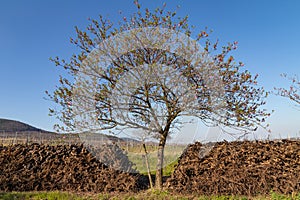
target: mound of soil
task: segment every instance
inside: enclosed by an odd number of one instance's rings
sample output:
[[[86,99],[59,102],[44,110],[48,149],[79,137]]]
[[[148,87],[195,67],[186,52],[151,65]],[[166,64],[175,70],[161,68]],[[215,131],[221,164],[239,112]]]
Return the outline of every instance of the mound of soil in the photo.
[[[109,167],[114,169],[120,171],[131,173],[139,173],[137,172],[135,164],[130,161],[127,156],[127,153],[121,149],[118,145],[111,143],[113,144],[101,144],[101,146],[97,146],[87,145],[85,146],[92,154],[97,159],[102,163]]]
[[[114,156],[121,158],[116,162],[110,165],[117,166],[126,162],[127,155],[120,156],[120,153],[116,156],[112,153],[117,149],[106,148],[106,154],[99,150],[94,156],[87,148],[82,145],[63,145],[53,146],[40,144],[22,145],[19,144],[11,146],[0,146],[0,191],[41,191],[60,190],[82,192],[133,192],[145,187],[142,182],[143,177],[137,174],[132,174],[117,170],[102,163],[96,158],[101,154],[112,157]],[[126,165],[127,169],[133,165],[130,163]]]
[[[224,194],[247,195],[268,194],[271,190],[281,193],[288,194],[300,191],[300,141],[281,140],[279,141],[264,141],[224,142],[216,143],[210,152],[203,157],[202,155],[205,149],[210,148],[198,142],[189,146],[180,158],[175,170],[170,179],[168,179],[166,185],[170,190],[178,192],[189,193],[194,192],[200,194],[205,194],[209,195],[214,194]]]

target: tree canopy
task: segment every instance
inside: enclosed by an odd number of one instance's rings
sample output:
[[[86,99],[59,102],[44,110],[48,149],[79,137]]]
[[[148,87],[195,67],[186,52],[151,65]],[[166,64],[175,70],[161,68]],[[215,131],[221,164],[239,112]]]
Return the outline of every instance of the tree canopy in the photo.
[[[188,116],[197,117],[208,125],[232,128],[247,131],[254,131],[262,124],[269,114],[263,107],[267,94],[262,87],[257,87],[257,75],[252,75],[248,70],[242,70],[244,63],[236,62],[231,53],[238,46],[236,41],[220,48],[217,41],[212,43],[208,38],[209,31],[205,30],[195,35],[193,28],[188,24],[188,17],[178,18],[175,12],[166,11],[165,5],[153,11],[142,9],[138,1],[134,1],[138,11],[128,18],[124,17],[119,23],[115,24],[101,16],[96,20],[92,19],[90,24],[84,32],[76,27],[77,38],[71,39],[71,43],[75,45],[80,49],[80,53],[73,55],[68,62],[58,57],[51,59],[57,66],[63,66],[72,78],[61,77],[57,88],[52,94],[48,93],[51,99],[60,105],[60,109],[50,109],[50,113],[62,121],[63,125],[60,130],[75,131],[100,131],[110,129],[140,129],[158,140],[158,157],[156,173],[156,187],[162,188],[162,171],[164,151],[166,141],[173,129],[180,128],[183,122],[181,117]]]

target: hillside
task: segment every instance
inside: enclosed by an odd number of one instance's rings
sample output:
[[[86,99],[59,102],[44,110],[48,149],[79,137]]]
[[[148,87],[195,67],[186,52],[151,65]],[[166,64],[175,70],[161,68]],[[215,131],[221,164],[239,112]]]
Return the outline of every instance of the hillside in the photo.
[[[64,138],[64,140],[74,142],[83,142],[89,144],[98,144],[99,141],[107,143],[108,141],[114,143],[124,143],[122,142],[140,143],[137,140],[129,138],[120,138],[116,136],[112,135],[107,135],[99,133],[84,133],[79,135],[77,134],[69,134],[65,133],[63,134],[59,134],[52,132],[47,131],[40,129],[19,121],[0,118],[0,137],[6,137],[13,138],[14,141],[16,136],[20,139],[29,138],[35,138],[33,139],[39,138],[43,140],[44,142],[48,140],[53,141],[53,139],[58,139]]]
[[[49,132],[32,126],[25,123],[13,120],[5,119],[1,119],[0,117],[0,132],[36,132],[49,133]]]

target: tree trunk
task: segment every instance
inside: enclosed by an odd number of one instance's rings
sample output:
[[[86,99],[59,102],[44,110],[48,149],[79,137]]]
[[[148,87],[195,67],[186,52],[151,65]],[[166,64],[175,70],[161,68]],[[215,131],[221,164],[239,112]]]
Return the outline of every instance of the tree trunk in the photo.
[[[162,137],[159,143],[158,149],[157,160],[158,158],[157,163],[156,170],[155,187],[157,189],[162,190],[163,182],[162,184],[163,167],[164,151],[165,144],[166,140],[166,137]]]
[[[151,189],[153,189],[153,185],[152,180],[150,167],[149,163],[148,154],[145,143],[143,143],[143,146],[145,154],[145,159],[147,171],[150,185]]]

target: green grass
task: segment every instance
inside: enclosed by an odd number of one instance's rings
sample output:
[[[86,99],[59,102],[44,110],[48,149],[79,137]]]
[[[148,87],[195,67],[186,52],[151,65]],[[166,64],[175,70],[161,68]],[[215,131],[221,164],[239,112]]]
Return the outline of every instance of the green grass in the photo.
[[[51,192],[16,192],[0,193],[0,199],[3,200],[90,200],[91,198],[80,196],[73,194],[65,192],[55,191]]]
[[[176,145],[170,146],[170,145],[165,147],[164,163],[163,174],[165,176],[170,176],[173,171],[174,171],[174,167],[177,163],[179,157],[182,153],[185,147],[184,145]],[[135,145],[137,146],[131,146],[126,149],[129,160],[135,164],[138,171],[143,174],[147,174],[147,171],[144,157],[143,157],[145,154],[143,148],[139,145]],[[148,156],[150,166],[151,174],[155,174],[156,167],[157,161],[157,147],[155,146],[147,146]]]
[[[263,196],[263,195],[255,197],[237,196],[200,196],[193,194],[187,195],[173,194],[167,191],[162,191],[150,190],[134,194],[132,193],[126,193],[114,194],[116,193],[108,194],[94,194],[92,193],[74,194],[66,192],[55,191],[51,192],[11,192],[3,193],[5,192],[0,193],[0,199],[3,200],[99,200],[116,199],[137,200],[141,199],[148,200],[162,200],[166,199],[173,200],[186,200],[190,199],[201,200],[245,200],[249,199],[258,200],[300,200],[300,194],[288,195],[284,195],[272,192],[268,195]]]

